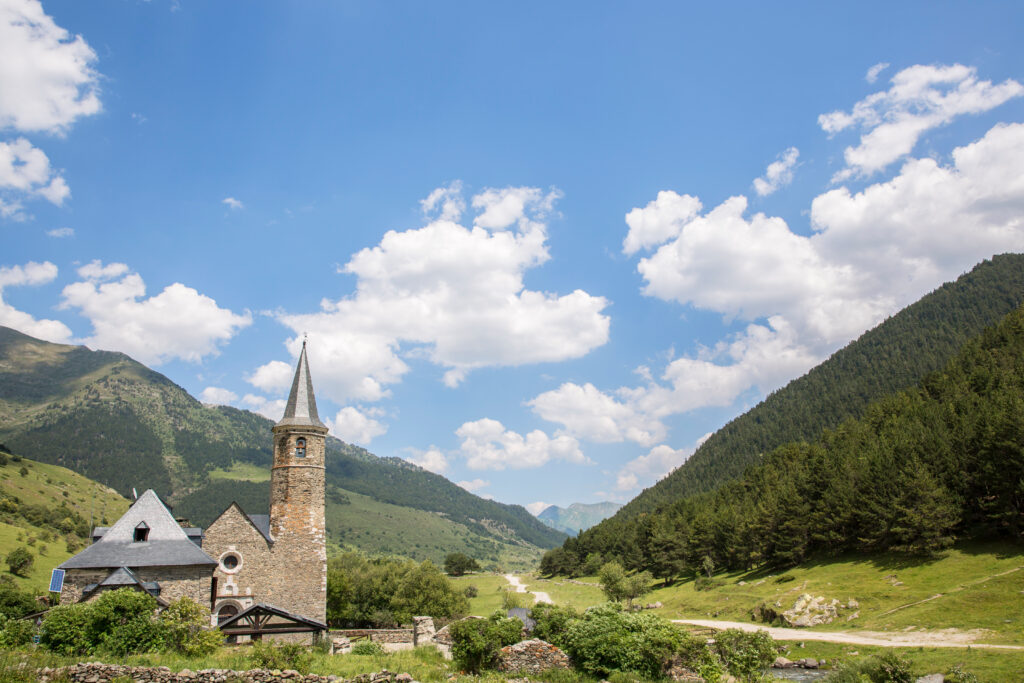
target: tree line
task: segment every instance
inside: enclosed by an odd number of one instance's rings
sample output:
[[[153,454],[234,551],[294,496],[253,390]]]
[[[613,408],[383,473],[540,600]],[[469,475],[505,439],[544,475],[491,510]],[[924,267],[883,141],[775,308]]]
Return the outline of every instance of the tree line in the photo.
[[[917,386],[871,403],[859,419],[848,419],[813,442],[798,441],[779,446],[737,478],[708,493],[691,496],[631,520],[610,520],[545,555],[540,568],[545,575],[579,573],[585,566],[616,558],[629,569],[648,571],[665,581],[709,567],[743,569],[765,564],[776,566],[794,565],[815,554],[834,554],[850,551],[891,551],[919,555],[936,554],[958,538],[1003,538],[1024,541],[1024,311],[1022,306],[969,342],[942,371],[930,374]]]

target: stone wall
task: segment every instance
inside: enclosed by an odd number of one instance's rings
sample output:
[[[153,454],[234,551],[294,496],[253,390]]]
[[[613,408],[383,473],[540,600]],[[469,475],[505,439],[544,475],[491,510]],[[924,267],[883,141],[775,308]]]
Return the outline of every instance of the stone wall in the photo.
[[[234,605],[240,612],[258,602],[276,605],[264,579],[264,572],[274,560],[269,542],[255,527],[237,504],[233,504],[205,530],[203,550],[220,563],[229,553],[239,557],[239,565],[230,571],[221,563],[214,571],[214,576],[218,579],[217,588],[218,595],[213,612],[215,624],[217,612],[226,605]]]
[[[539,639],[530,639],[502,648],[499,655],[498,670],[505,672],[520,672],[530,674],[537,674],[553,669],[568,669],[570,665],[568,656],[557,647]]]
[[[223,683],[227,681],[249,683],[268,683],[286,680],[295,683],[326,683],[341,682],[347,679],[334,675],[301,674],[294,670],[274,671],[262,669],[245,670],[209,669],[197,671],[185,670],[174,672],[166,667],[140,667],[95,663],[82,663],[54,669],[47,668],[38,670],[36,677],[41,683],[68,680],[74,683],[110,683],[115,680],[127,678],[135,682],[148,683]],[[397,674],[384,670],[380,672],[358,675],[351,683],[412,683],[412,676],[406,673]]]
[[[60,599],[61,604],[69,604],[81,601],[83,589],[88,585],[102,582],[113,570],[101,569],[68,569],[66,573]]]
[[[210,606],[211,566],[191,565],[189,566],[161,566],[141,567],[133,571],[139,579],[145,582],[154,581],[158,582],[161,588],[160,598],[168,602],[172,602],[186,595],[205,607]]]

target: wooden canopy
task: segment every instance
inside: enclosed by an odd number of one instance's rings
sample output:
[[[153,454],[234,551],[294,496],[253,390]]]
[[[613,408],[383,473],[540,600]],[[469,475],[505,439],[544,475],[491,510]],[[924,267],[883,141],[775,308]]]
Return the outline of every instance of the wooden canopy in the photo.
[[[254,640],[260,640],[266,635],[300,633],[313,633],[315,639],[329,628],[324,623],[291,613],[270,605],[260,603],[251,606],[228,619],[218,626],[221,631],[226,637],[249,636]]]

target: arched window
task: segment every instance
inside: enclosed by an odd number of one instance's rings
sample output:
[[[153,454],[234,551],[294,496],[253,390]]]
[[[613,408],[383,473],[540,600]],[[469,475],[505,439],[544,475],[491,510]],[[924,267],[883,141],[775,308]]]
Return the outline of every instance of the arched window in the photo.
[[[295,457],[300,458],[304,458],[306,454],[306,440],[301,437],[296,440]]]

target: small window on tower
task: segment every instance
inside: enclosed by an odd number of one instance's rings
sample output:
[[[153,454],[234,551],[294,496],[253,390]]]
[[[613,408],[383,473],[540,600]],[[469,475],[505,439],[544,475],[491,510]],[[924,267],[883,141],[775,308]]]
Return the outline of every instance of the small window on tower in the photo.
[[[300,458],[304,458],[306,454],[306,440],[303,438],[298,438],[296,442],[295,457]]]
[[[148,540],[149,527],[145,522],[141,522],[134,530],[134,542],[143,542]]]

